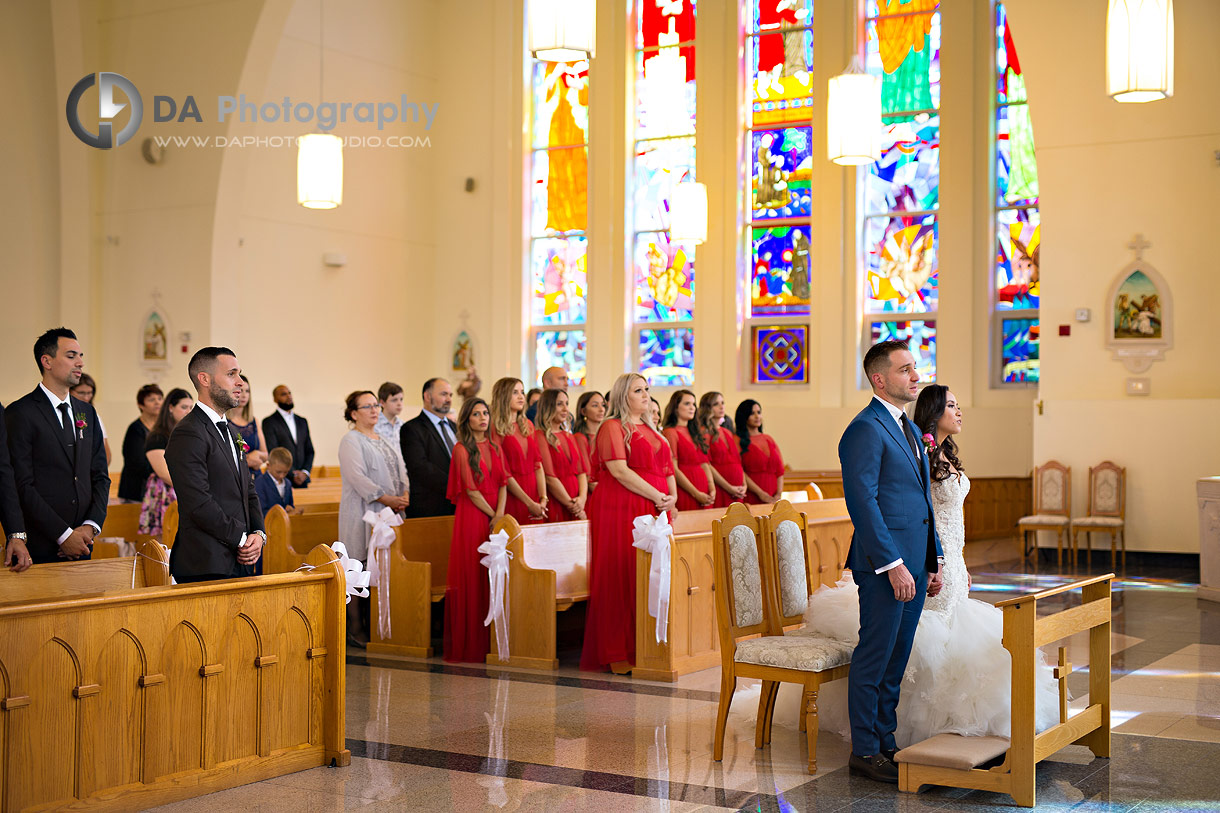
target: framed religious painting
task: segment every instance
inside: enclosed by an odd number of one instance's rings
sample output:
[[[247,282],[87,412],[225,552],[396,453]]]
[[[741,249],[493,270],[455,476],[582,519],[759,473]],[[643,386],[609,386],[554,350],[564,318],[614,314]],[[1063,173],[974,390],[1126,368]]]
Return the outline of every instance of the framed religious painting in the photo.
[[[1131,373],[1145,372],[1155,360],[1163,360],[1165,351],[1173,347],[1173,309],[1171,293],[1165,280],[1155,269],[1137,254],[1136,260],[1122,269],[1112,282],[1107,296],[1105,309],[1107,320],[1105,337],[1106,345],[1116,360],[1122,361]]]

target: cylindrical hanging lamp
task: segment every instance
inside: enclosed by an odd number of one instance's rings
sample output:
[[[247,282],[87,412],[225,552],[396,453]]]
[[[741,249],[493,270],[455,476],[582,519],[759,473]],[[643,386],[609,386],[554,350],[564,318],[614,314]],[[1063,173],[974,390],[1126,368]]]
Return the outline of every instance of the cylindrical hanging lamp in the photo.
[[[695,244],[701,244],[707,241],[708,202],[706,185],[695,182],[684,182],[675,185],[671,201],[671,209],[670,238],[672,242]]]
[[[572,62],[592,58],[594,54],[595,36],[595,0],[528,0],[528,29],[530,50],[538,59],[554,62]]]
[[[338,136],[319,133],[311,133],[298,138],[297,195],[298,203],[306,208],[317,209],[334,209],[342,203],[343,173],[342,141]]]
[[[827,153],[830,160],[841,165],[865,165],[879,160],[881,156],[882,102],[882,82],[880,77],[869,74],[866,70],[864,61],[865,39],[865,10],[863,0],[855,2],[855,33],[853,54],[845,71],[829,80],[827,101]]]
[[[1168,98],[1173,95],[1174,63],[1174,25],[1172,0],[1110,0],[1107,18],[1107,94],[1120,103],[1142,103]]]

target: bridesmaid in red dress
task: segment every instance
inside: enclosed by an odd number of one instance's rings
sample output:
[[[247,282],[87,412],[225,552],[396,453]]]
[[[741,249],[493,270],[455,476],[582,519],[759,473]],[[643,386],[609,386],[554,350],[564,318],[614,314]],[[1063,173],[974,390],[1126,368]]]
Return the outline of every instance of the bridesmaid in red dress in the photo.
[[[760,403],[751,399],[741,401],[735,413],[735,425],[741,451],[741,459],[746,479],[747,493],[745,501],[749,504],[776,503],[784,489],[784,462],[778,446],[772,437],[763,432],[762,412]]]
[[[672,449],[672,462],[678,487],[676,509],[681,511],[713,507],[716,492],[707,453],[706,437],[696,430],[692,435],[697,408],[696,397],[692,391],[683,389],[673,393],[665,409],[663,418],[664,434]]]
[[[522,380],[513,378],[500,378],[493,386],[491,400],[491,425],[489,433],[504,455],[508,476],[505,512],[522,524],[544,522],[547,515],[545,479],[533,436],[535,428],[524,416],[526,398]]]
[[[536,416],[537,429],[534,434],[534,440],[545,476],[547,488],[552,499],[549,505],[547,522],[555,522],[586,519],[585,508],[588,495],[587,467],[574,437],[563,428],[568,419],[568,394],[562,390],[546,390],[539,401]]]
[[[609,668],[618,673],[627,672],[635,663],[636,553],[631,543],[634,518],[675,509],[676,489],[670,446],[648,421],[650,402],[647,380],[635,373],[620,375],[609,393],[609,417],[601,424],[595,448],[599,467],[599,485],[590,502],[590,588],[581,669],[602,671]]]
[[[446,496],[456,507],[450,554],[444,612],[443,659],[448,662],[484,662],[489,650],[489,629],[482,624],[489,607],[489,585],[486,570],[480,563],[482,556],[476,549],[490,537],[490,527],[495,518],[504,514],[507,475],[501,451],[488,435],[490,411],[482,398],[469,398],[463,404],[459,415]]]
[[[598,391],[590,391],[581,395],[578,401],[573,423],[573,435],[581,452],[588,473],[590,494],[596,486],[592,454],[598,429],[605,417],[606,409],[606,400]]]
[[[714,508],[727,507],[734,502],[744,502],[747,491],[744,472],[741,461],[738,438],[721,425],[725,412],[725,400],[719,392],[707,392],[700,398],[696,422],[707,438],[713,477],[717,490]]]

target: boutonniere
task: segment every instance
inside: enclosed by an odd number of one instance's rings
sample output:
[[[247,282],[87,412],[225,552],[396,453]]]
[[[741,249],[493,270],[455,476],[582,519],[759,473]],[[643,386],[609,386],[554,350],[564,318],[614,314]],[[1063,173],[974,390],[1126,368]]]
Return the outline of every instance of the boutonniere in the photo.
[[[247,454],[249,450],[249,446],[241,435],[237,433],[234,437],[239,453],[243,455]]]
[[[85,428],[87,427],[87,423],[85,420],[85,413],[79,411],[76,415],[75,427],[78,429],[78,435],[83,438]]]
[[[930,433],[925,433],[922,438],[926,454],[931,457],[936,449],[936,445],[935,438]]]

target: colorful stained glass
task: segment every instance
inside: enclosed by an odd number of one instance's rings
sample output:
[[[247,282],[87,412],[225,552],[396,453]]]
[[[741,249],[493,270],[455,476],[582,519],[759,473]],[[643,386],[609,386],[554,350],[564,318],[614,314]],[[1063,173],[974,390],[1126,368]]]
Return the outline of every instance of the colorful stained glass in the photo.
[[[531,321],[533,325],[568,324],[583,324],[587,315],[586,239],[580,235],[559,239],[537,239],[533,241],[531,264],[532,274]]]
[[[696,35],[697,0],[638,0],[636,7],[637,30],[636,35],[636,49],[647,49],[682,43],[694,43]],[[690,57],[688,63],[689,79],[694,80],[693,44],[689,47]]]
[[[810,225],[757,228],[752,229],[751,316],[809,315],[811,302]]]
[[[754,383],[804,383],[808,382],[807,328],[803,326],[754,327]]]
[[[997,139],[996,182],[997,205],[1015,205],[1037,203],[1039,188],[1032,123],[1028,103],[996,106],[996,135]]]
[[[883,121],[887,123],[912,119],[914,112],[940,109],[940,64],[941,30],[938,0],[881,0],[872,6],[874,10],[867,23],[866,70],[882,77],[882,105]]]
[[[689,328],[639,330],[640,373],[648,380],[650,385],[668,386],[689,385],[693,383],[693,330]]]
[[[634,318],[637,323],[691,321],[694,302],[694,280],[695,246],[671,242],[666,232],[637,233],[634,259],[635,267],[635,299]]]
[[[865,212],[880,213],[895,211],[926,211],[938,208],[939,196],[939,116],[921,117],[923,121],[905,121],[884,126],[882,139],[882,158],[868,167],[865,184]]]
[[[536,151],[533,156],[531,195],[531,235],[543,236],[574,231],[584,231],[587,227],[587,165],[588,147],[580,147]]]
[[[997,248],[995,277],[996,309],[1001,310],[1037,309],[1040,305],[1040,277],[1039,266],[1040,244],[1040,215],[1036,208],[998,210],[996,226]]]
[[[539,331],[535,334],[536,342],[535,352],[536,372],[535,386],[541,386],[541,372],[552,366],[563,368],[568,374],[569,384],[573,386],[584,386],[586,378],[586,364],[587,352],[585,332],[581,330],[567,330],[563,331]]]
[[[695,154],[695,141],[692,137],[639,142],[636,146],[634,193],[634,228],[638,231],[670,228],[669,203],[674,185],[681,182],[694,180]]]
[[[809,121],[812,117],[813,34],[811,29],[812,9],[806,0],[757,0],[751,4],[750,31],[758,35],[750,38],[750,66],[752,81],[753,125],[760,126]]]
[[[936,310],[938,302],[938,226],[935,214],[918,216],[876,217],[866,219],[864,236],[867,253],[866,286],[866,313],[921,313]]]
[[[637,75],[635,86],[636,116],[635,138],[640,139],[695,134],[696,92],[693,77],[687,81],[683,54],[687,49],[663,48],[657,51],[636,53]]]
[[[750,3],[751,15],[748,31],[754,33],[807,26],[813,23],[813,0],[754,0]]]
[[[883,341],[898,340],[906,342],[915,359],[917,371],[921,381],[930,383],[936,381],[936,323],[932,321],[886,322],[871,322],[870,332],[871,336],[870,345]]]
[[[588,143],[588,62],[562,63],[535,61],[533,65],[533,101],[534,111],[532,145],[536,148],[579,145]]]
[[[1040,367],[1039,350],[1040,327],[1038,319],[1004,319],[1002,323],[1001,349],[1002,379],[1005,383],[1039,382]]]
[[[755,220],[775,218],[807,217],[811,214],[812,134],[810,127],[776,130],[756,130],[751,133],[752,157],[752,215]]]

